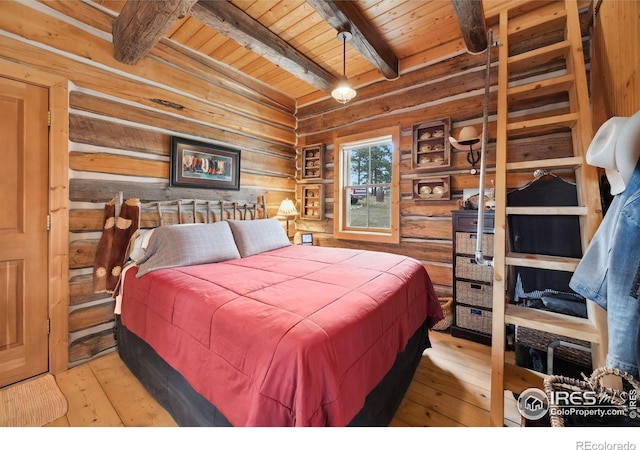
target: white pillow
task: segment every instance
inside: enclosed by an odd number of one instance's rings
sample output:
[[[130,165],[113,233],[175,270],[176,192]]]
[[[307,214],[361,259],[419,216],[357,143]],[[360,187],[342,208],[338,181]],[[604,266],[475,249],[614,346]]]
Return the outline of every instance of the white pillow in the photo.
[[[144,257],[151,235],[153,234],[154,228],[150,229],[141,229],[137,238],[135,239],[134,246],[129,255],[130,259],[136,263]]]

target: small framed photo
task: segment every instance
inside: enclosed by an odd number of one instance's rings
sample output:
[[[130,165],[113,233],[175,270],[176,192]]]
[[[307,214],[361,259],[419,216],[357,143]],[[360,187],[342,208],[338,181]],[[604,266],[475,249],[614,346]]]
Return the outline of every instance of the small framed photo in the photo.
[[[301,236],[302,239],[301,244],[304,245],[313,245],[313,237],[312,233],[303,233]]]
[[[240,190],[240,150],[231,149],[220,145],[205,143],[178,137],[171,137],[170,167],[170,186],[236,190]]]

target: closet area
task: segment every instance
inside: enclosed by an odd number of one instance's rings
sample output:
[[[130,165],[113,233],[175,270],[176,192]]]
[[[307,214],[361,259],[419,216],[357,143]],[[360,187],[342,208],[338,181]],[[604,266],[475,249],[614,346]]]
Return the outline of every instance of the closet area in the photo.
[[[513,344],[517,365],[546,374],[561,373],[568,376],[579,376],[580,372],[590,373],[591,369],[591,346],[589,342],[514,324],[507,332],[507,340]],[[572,290],[569,286],[572,273],[551,268],[515,266],[509,266],[508,271],[507,300],[510,304],[587,319],[586,299]],[[582,249],[579,217],[574,215],[534,215],[512,214],[507,217],[507,251],[524,254],[540,254],[563,258],[582,258]],[[541,169],[534,172],[533,179],[521,188],[510,191],[507,195],[507,208],[553,208],[578,206],[577,188],[575,182],[568,181],[548,170]]]

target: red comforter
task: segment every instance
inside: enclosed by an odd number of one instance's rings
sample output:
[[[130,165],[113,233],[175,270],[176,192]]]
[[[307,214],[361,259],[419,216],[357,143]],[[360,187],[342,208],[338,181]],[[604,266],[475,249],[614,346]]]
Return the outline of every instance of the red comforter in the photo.
[[[412,335],[426,319],[432,325],[443,317],[441,308],[424,267],[417,260],[392,254],[310,246],[291,246],[245,258],[218,263],[159,270],[135,279],[136,267],[127,272],[123,289],[122,324],[147,342],[200,393],[214,404],[234,426],[345,426],[363,406],[365,397],[378,384]]]

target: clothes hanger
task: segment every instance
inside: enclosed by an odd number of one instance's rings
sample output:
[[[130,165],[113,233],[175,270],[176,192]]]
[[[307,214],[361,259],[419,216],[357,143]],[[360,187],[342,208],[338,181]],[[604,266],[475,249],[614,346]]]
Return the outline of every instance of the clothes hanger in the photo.
[[[515,191],[521,191],[544,179],[558,179],[566,183],[571,184],[575,186],[576,184],[565,180],[561,177],[553,173],[547,169],[536,169],[533,173],[534,179],[530,181],[526,184]]]
[[[534,178],[533,182],[534,181],[538,180],[545,177],[552,177],[559,178],[558,176],[547,169],[536,169],[533,174]]]

